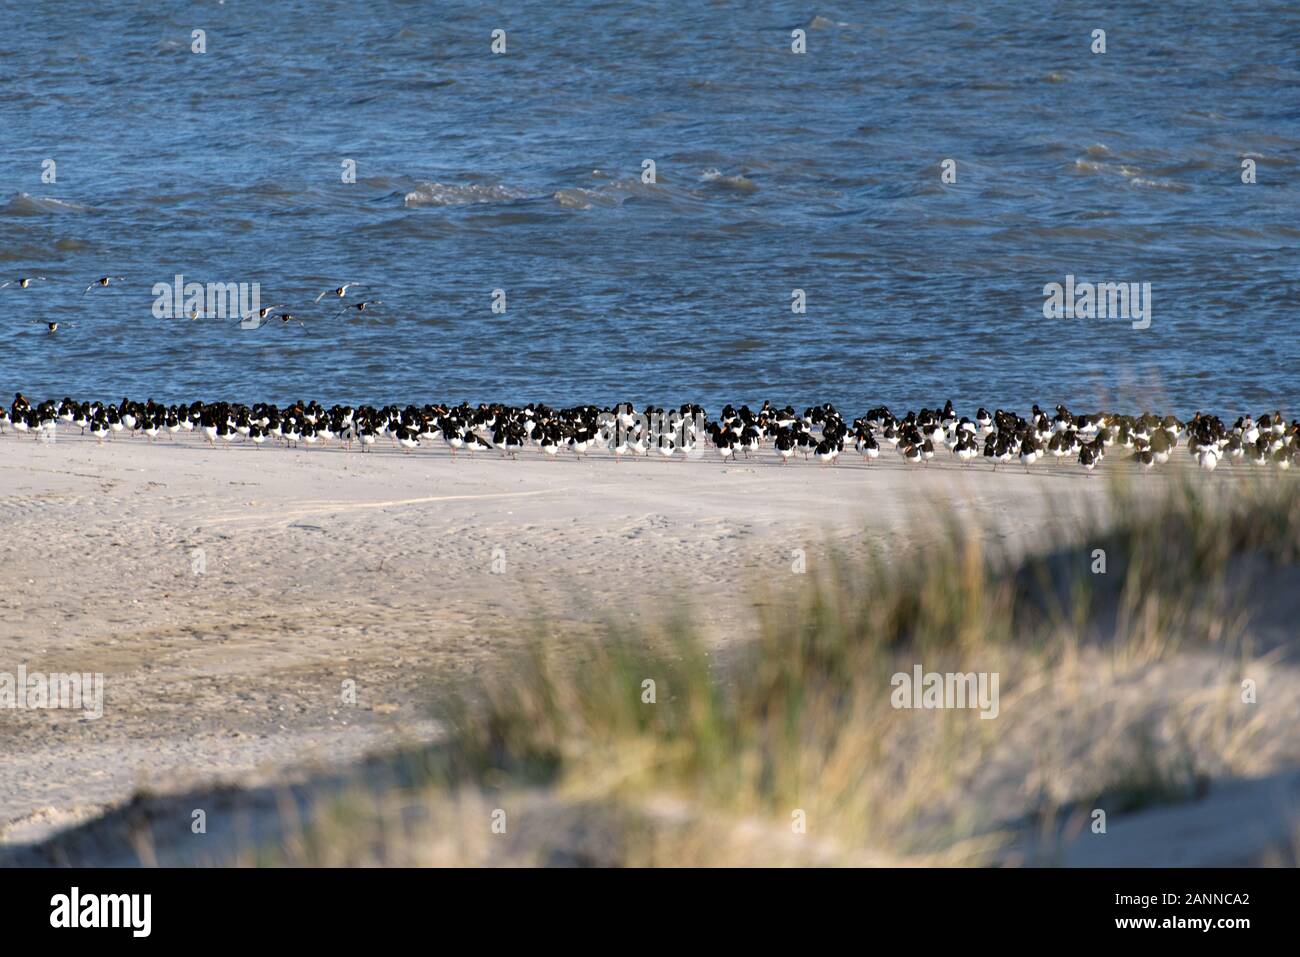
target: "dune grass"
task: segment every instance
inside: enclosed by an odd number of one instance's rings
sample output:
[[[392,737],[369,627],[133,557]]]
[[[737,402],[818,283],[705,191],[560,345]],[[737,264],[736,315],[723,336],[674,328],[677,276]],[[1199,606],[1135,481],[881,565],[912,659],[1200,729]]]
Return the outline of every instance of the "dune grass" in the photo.
[[[1058,525],[1042,554],[1011,557],[979,529],[953,519],[917,533],[920,544],[905,555],[830,556],[773,593],[755,593],[749,632],[719,644],[688,608],[634,632],[610,625],[585,636],[557,635],[540,623],[526,652],[439,700],[447,740],[392,762],[386,786],[362,788],[319,817],[291,858],[300,863],[963,864],[1052,862],[1055,847],[1091,806],[1120,814],[1197,797],[1214,775],[1250,774],[1260,768],[1260,713],[1241,706],[1232,683],[1252,656],[1250,572],[1294,566],[1300,556],[1300,488],[1294,480],[1205,485],[1191,480],[1158,500],[1117,487],[1109,517]],[[907,710],[891,704],[891,676],[919,664],[928,671],[999,674],[999,716],[986,720],[974,709]],[[1204,679],[1190,673],[1181,655],[1211,649],[1226,666]]]

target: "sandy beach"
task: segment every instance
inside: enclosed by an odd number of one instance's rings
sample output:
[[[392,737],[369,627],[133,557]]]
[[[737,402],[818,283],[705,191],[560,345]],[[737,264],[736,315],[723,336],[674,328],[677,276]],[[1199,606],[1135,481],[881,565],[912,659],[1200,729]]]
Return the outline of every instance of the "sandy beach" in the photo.
[[[0,773],[0,842],[16,848],[103,813],[141,791],[158,795],[225,783],[248,786],[305,766],[324,772],[401,743],[431,741],[440,733],[428,710],[443,681],[471,673],[522,642],[538,619],[580,631],[595,621],[624,622],[686,606],[711,639],[724,647],[766,584],[787,582],[834,550],[899,555],[914,547],[918,523],[953,515],[991,531],[1011,552],[1044,550],[1072,516],[1106,513],[1108,480],[1070,467],[964,467],[941,458],[924,468],[889,453],[869,467],[848,454],[837,468],[802,461],[783,467],[768,450],[751,460],[614,460],[611,455],[503,458],[497,452],[452,457],[445,448],[406,454],[383,443],[375,451],[204,446],[202,439],[96,441],[61,432],[53,444],[6,434],[0,446],[0,670],[103,672],[106,686],[102,718],[66,711],[11,711],[0,715],[5,757]],[[1167,471],[1141,477],[1138,484],[1155,493],[1187,466],[1172,463]],[[1241,479],[1227,468],[1211,478],[1224,486]],[[1106,470],[1128,471],[1117,455]],[[344,697],[355,681],[355,705]]]
[[[916,470],[901,463],[779,466],[770,453],[747,462],[545,458],[535,452],[517,461],[435,452],[207,448],[200,438],[153,444],[128,438],[102,444],[68,435],[50,445],[9,435],[0,440],[0,603],[0,660],[30,670],[104,672],[107,686],[104,718],[87,722],[56,711],[5,715],[8,759],[0,781],[0,808],[9,827],[34,815],[61,820],[165,781],[239,773],[269,763],[356,753],[389,734],[428,734],[421,712],[432,676],[468,671],[512,641],[542,612],[580,624],[590,617],[641,613],[687,599],[725,641],[729,622],[762,575],[790,576],[796,548],[815,555],[830,541],[860,545],[866,528],[885,549],[906,547],[907,525],[927,502],[945,503],[1027,542],[1044,525],[1045,488],[1060,483],[1102,503],[1106,485],[1097,477],[966,470],[944,464]],[[341,708],[339,683],[351,677],[362,687],[357,710]]]

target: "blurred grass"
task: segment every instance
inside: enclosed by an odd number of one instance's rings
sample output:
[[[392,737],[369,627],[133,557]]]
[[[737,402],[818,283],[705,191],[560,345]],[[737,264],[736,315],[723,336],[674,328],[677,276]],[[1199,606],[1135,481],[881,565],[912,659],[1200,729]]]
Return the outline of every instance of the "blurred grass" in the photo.
[[[1074,807],[1103,806],[1115,814],[1197,797],[1212,774],[1249,773],[1259,723],[1223,693],[1190,710],[1122,685],[1126,676],[1170,660],[1187,648],[1215,648],[1247,660],[1252,569],[1295,565],[1300,554],[1300,485],[1289,480],[1206,484],[1192,479],[1157,500],[1135,488],[1115,487],[1109,517],[1060,522],[1044,532],[1042,552],[1016,557],[945,507],[902,555],[830,556],[782,587],[755,592],[750,631],[719,644],[688,610],[634,631],[610,624],[589,636],[558,635],[539,624],[527,650],[456,690],[437,709],[449,732],[443,744],[395,759],[392,783],[352,794],[317,819],[287,859],[297,863],[586,863],[615,864],[986,863],[1005,860],[1029,827],[1058,821]],[[926,672],[999,672],[1002,713],[986,721],[974,710],[909,711],[890,706],[890,676],[920,663]],[[496,836],[488,820],[496,809],[517,820]],[[1032,856],[1050,858],[1053,831]],[[1100,548],[1106,572],[1095,572]]]

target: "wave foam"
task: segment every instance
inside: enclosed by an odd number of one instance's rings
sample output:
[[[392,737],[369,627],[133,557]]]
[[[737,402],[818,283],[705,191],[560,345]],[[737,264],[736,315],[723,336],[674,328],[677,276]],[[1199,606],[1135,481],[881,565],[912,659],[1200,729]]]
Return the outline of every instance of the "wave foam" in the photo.
[[[608,206],[618,205],[620,200],[605,191],[595,190],[579,187],[558,189],[552,197],[561,207],[579,209],[590,209],[593,205]]]
[[[92,211],[92,207],[48,197],[35,197],[25,192],[19,192],[12,197],[0,211],[4,215],[38,215],[46,213],[71,212],[83,213]]]
[[[708,168],[701,174],[700,181],[724,188],[745,192],[752,192],[757,190],[757,185],[751,180],[740,174],[729,176],[725,175],[715,168]]]
[[[440,206],[450,206],[486,203],[511,202],[527,198],[529,194],[520,190],[497,184],[483,185],[479,184],[455,185],[428,182],[419,184],[415,189],[406,193],[404,197],[405,206],[431,205]]]

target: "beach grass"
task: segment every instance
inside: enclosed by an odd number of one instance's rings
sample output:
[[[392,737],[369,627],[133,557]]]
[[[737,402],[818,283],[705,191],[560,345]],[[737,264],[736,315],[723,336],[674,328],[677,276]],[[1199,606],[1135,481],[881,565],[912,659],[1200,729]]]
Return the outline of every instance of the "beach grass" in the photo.
[[[699,610],[685,607],[635,629],[612,623],[582,635],[559,634],[540,621],[524,651],[437,699],[435,709],[447,732],[440,744],[381,762],[382,772],[325,807],[288,854],[282,847],[271,859],[296,863],[711,865],[1060,863],[1062,848],[1103,811],[1113,816],[1199,799],[1215,780],[1262,774],[1296,757],[1268,747],[1269,721],[1239,693],[1243,674],[1260,678],[1278,663],[1254,643],[1256,612],[1268,603],[1252,583],[1285,580],[1300,559],[1300,483],[1272,478],[1221,488],[1190,479],[1155,500],[1130,486],[1113,489],[1109,516],[1059,522],[1030,555],[1012,555],[984,530],[946,510],[931,509],[904,552],[851,557],[833,552],[787,582],[756,585],[748,629],[720,643]],[[971,708],[895,708],[894,676],[923,672],[998,675],[996,716]]]

